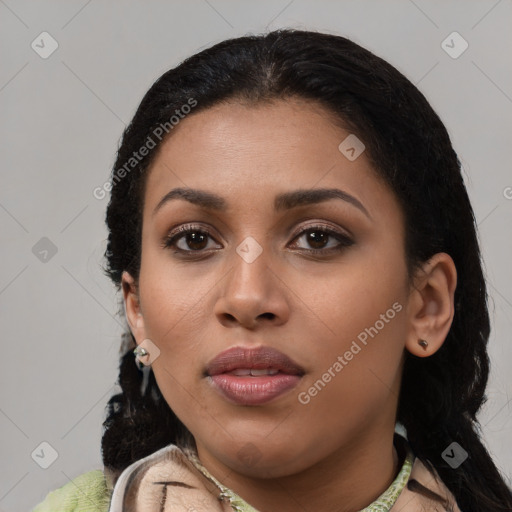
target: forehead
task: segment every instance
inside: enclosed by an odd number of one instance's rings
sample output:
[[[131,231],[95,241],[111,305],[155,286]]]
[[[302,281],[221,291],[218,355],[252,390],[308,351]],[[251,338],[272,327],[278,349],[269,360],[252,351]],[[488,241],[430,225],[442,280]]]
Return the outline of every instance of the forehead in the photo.
[[[227,173],[236,172],[236,177],[241,178],[272,171],[277,174],[286,172],[279,164],[294,162],[295,166],[290,171],[297,175],[302,169],[317,167],[336,154],[343,132],[331,122],[332,114],[316,103],[295,99],[251,105],[234,102],[224,103],[192,114],[181,121],[161,146],[156,157],[154,167],[158,168],[160,163],[173,163],[173,170],[185,172],[184,177],[215,170],[218,176],[223,171]],[[222,168],[217,167],[219,162],[223,162]]]
[[[354,160],[349,160],[338,148],[351,134],[336,122],[333,114],[317,102],[294,98],[253,105],[231,102],[220,104],[192,114],[181,121],[159,148],[148,174],[144,202],[146,215],[169,190],[176,187],[198,188],[213,191],[239,201],[240,206],[247,207],[251,199],[260,204],[273,204],[270,200],[277,193],[296,188],[308,189],[316,187],[342,187],[363,201],[367,198],[374,204],[373,195],[379,195],[381,199],[393,200],[392,194],[370,164],[364,151]]]

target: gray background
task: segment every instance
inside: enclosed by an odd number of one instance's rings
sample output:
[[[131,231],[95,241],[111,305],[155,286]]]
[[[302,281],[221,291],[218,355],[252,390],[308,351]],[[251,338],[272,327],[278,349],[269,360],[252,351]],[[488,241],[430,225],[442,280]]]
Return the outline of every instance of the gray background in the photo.
[[[466,180],[477,218],[491,297],[492,333],[490,347],[493,370],[488,390],[489,400],[480,417],[487,446],[506,475],[512,475],[511,373],[512,283],[511,257],[512,187],[511,160],[512,106],[511,47],[512,1],[450,1],[242,1],[208,0],[169,2],[76,0],[38,2],[0,0],[0,128],[1,172],[0,205],[1,244],[0,297],[2,368],[0,372],[0,512],[26,512],[53,490],[83,472],[101,468],[100,444],[104,407],[116,387],[119,342],[124,323],[116,315],[118,298],[100,268],[106,237],[104,214],[108,199],[96,200],[91,192],[107,180],[121,133],[144,93],[158,76],[187,56],[225,38],[287,26],[327,31],[349,37],[391,62],[422,90],[447,126],[466,173]],[[444,51],[440,43],[455,30],[470,44],[467,50],[455,60]],[[45,30],[60,44],[48,59],[41,58],[30,45]],[[39,465],[50,462],[51,450],[39,444],[47,441],[59,456],[46,470]],[[45,237],[58,249],[55,255],[37,252],[49,244]]]

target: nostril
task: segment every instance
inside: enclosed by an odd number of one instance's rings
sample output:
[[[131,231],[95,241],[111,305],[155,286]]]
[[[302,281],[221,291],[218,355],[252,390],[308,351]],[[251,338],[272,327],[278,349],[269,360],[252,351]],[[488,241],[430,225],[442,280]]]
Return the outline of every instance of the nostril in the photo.
[[[268,312],[260,315],[258,316],[269,319],[273,319],[275,318],[275,314]]]

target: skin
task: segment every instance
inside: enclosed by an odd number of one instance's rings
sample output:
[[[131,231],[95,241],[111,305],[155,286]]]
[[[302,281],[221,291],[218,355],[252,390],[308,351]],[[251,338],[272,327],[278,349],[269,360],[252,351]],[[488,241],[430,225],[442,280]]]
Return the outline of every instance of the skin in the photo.
[[[451,257],[441,252],[429,260],[411,282],[407,276],[404,243],[404,217],[395,196],[373,170],[365,152],[351,162],[337,148],[347,135],[318,104],[298,98],[250,106],[231,102],[195,113],[182,120],[159,150],[150,170],[144,199],[141,266],[138,284],[126,271],[122,277],[127,320],[138,344],[148,338],[160,351],[152,366],[158,385],[170,407],[193,434],[201,462],[215,477],[261,511],[358,511],[371,503],[390,485],[400,468],[393,444],[396,409],[405,349],[422,358],[434,354],[443,343],[452,322],[456,271]],[[306,370],[299,386],[266,404],[255,406],[234,405],[212,388],[202,374],[208,362],[220,352],[232,346],[273,346],[288,355]],[[403,307],[359,352],[307,405],[297,400],[347,351],[363,330],[374,325],[397,302]],[[336,199],[275,212],[274,197],[286,191],[338,187],[358,199],[369,215],[348,202]],[[211,230],[212,238],[188,258],[160,245],[172,227],[189,223]],[[155,215],[151,214],[162,197],[176,186],[210,191],[224,197],[228,209],[216,212],[180,199],[168,201]],[[327,250],[338,245],[336,237],[320,237],[320,244],[311,245],[304,230],[320,223],[354,241],[337,252]],[[243,260],[235,249],[249,235],[257,241],[263,251],[251,264]],[[197,247],[182,238],[177,245],[185,251]],[[307,254],[311,247],[326,251],[324,255]],[[419,338],[429,340],[427,351],[417,344]]]

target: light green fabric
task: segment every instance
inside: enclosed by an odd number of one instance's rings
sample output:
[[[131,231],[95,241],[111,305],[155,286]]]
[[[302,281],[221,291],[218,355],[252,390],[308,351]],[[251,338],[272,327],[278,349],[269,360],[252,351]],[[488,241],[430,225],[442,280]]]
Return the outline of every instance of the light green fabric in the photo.
[[[107,487],[103,472],[100,470],[95,470],[82,474],[66,484],[62,487],[49,493],[43,502],[35,507],[31,512],[108,512],[110,500],[110,492]]]

